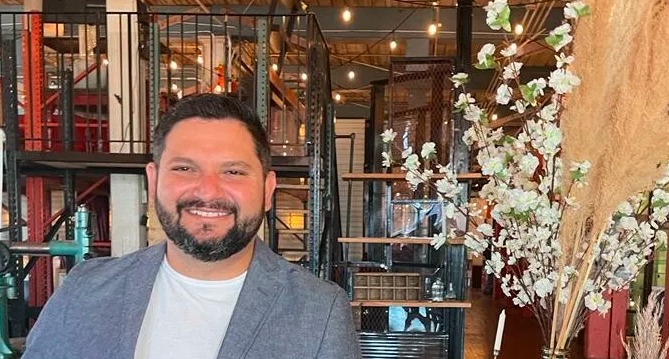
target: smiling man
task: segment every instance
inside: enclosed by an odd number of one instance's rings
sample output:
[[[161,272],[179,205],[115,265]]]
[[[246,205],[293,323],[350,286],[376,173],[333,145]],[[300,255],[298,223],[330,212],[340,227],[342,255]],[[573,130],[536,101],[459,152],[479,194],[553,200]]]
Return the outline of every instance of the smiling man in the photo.
[[[322,281],[303,269],[286,262],[256,237],[266,211],[270,209],[277,178],[270,168],[270,154],[267,136],[257,116],[247,107],[235,99],[212,94],[189,96],[178,102],[160,121],[154,134],[154,162],[148,164],[146,170],[150,196],[167,237],[165,242],[120,258],[104,258],[87,261],[75,267],[46,305],[28,339],[24,358],[203,358],[361,358],[346,293],[336,285]]]

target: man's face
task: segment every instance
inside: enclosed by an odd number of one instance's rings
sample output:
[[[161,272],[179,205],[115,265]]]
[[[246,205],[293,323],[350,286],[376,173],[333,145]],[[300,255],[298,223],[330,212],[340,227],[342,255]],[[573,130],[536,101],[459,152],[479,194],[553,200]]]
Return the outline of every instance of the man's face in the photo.
[[[158,165],[150,162],[147,166],[149,192],[164,230],[172,242],[185,252],[202,261],[215,261],[225,259],[246,247],[256,234],[263,220],[264,212],[270,209],[272,196],[276,182],[275,174],[271,171],[265,178],[261,162],[256,153],[253,138],[242,122],[233,119],[211,120],[193,118],[182,121],[175,125],[166,138],[164,149]]]

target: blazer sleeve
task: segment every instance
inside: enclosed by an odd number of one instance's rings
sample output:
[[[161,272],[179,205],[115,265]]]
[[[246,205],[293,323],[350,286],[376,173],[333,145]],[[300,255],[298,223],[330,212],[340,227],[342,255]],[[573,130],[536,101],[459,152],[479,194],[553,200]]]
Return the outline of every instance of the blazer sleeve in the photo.
[[[338,289],[331,307],[327,321],[323,338],[318,353],[317,358],[322,359],[357,359],[362,358],[357,334],[353,323],[352,312],[346,293],[342,289]]]
[[[66,333],[72,329],[67,327],[66,322],[70,305],[77,298],[73,298],[81,271],[75,267],[65,278],[63,282],[49,299],[41,311],[35,324],[29,333],[26,340],[26,347],[22,359],[40,359],[44,358],[61,359],[66,359],[66,354],[62,352],[57,348],[67,348],[68,346],[62,344],[67,342]]]

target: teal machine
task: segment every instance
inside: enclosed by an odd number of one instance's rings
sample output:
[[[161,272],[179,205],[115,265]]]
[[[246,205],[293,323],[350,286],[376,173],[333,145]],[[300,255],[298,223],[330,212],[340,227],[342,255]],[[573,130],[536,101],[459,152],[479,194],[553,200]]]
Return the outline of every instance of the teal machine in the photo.
[[[12,273],[11,268],[14,256],[70,256],[74,258],[75,264],[87,259],[91,255],[92,249],[93,234],[89,225],[90,212],[85,205],[80,205],[74,215],[74,241],[55,240],[44,243],[33,243],[0,241],[0,359],[18,358],[20,354],[10,345],[9,336],[8,299],[18,299],[17,279]]]

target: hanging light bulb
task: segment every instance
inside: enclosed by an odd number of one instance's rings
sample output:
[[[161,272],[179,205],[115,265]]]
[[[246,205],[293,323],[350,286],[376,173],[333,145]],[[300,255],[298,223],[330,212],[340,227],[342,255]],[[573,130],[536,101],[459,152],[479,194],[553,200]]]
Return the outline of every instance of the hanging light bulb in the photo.
[[[203,65],[203,57],[202,55],[198,55],[197,58],[197,63],[201,65],[202,63]]]
[[[307,74],[303,72],[301,75],[302,82],[303,81],[307,81],[308,78]]]
[[[497,114],[493,114],[491,117],[492,122],[493,121],[496,121],[498,119],[498,115]]]
[[[397,43],[394,39],[392,40],[391,41],[389,45],[392,52],[393,51],[397,48]]]
[[[340,102],[341,100],[341,95],[338,93],[336,93],[334,97],[334,98],[336,102]]]
[[[349,80],[353,80],[354,79],[356,75],[354,71],[352,69],[350,72],[349,70],[347,77],[348,75]]]
[[[278,65],[275,63],[274,62],[271,66],[272,71],[277,72],[278,70]]]
[[[171,91],[175,93],[178,92],[178,88],[177,84],[173,83],[171,86]]]
[[[173,70],[177,70],[178,68],[178,63],[177,65],[176,61],[172,60],[170,63],[170,68]]]
[[[214,93],[221,93],[222,91],[222,87],[220,85],[216,85],[214,89]]]
[[[352,16],[352,14],[349,8],[347,6],[342,12],[342,18],[345,23],[347,23],[351,20]]]
[[[109,60],[105,58],[105,59],[102,60],[102,64],[105,66],[109,65]]]
[[[428,33],[430,36],[434,36],[437,32],[437,25],[433,23],[434,24],[430,24],[428,28]]]
[[[514,33],[517,35],[521,35],[524,31],[524,28],[522,24],[517,24],[514,29]]]

